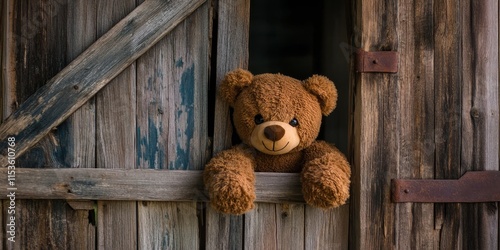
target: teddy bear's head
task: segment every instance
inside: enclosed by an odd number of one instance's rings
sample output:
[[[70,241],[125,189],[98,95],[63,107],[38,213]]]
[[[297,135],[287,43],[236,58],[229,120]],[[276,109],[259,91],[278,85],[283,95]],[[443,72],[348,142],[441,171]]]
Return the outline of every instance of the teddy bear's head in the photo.
[[[327,115],[333,111],[336,105],[337,97],[337,92],[333,82],[322,76],[315,75],[303,81],[279,74],[267,74],[253,75],[248,71],[240,69],[227,73],[221,84],[219,95],[234,108],[233,118],[235,127],[238,134],[243,142],[266,154],[273,155],[278,155],[301,150],[309,146],[317,138],[320,128],[322,115]]]

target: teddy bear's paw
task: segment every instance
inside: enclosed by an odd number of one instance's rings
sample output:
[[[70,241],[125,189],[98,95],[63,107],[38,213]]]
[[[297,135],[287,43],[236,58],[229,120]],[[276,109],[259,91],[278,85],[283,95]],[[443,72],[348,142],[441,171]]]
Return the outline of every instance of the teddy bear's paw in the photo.
[[[217,210],[223,213],[230,214],[242,214],[254,208],[255,193],[253,185],[239,182],[231,181],[230,183],[226,182],[218,187],[216,185],[210,196],[211,198],[211,205]]]
[[[302,187],[304,198],[308,204],[318,207],[325,208],[333,208],[345,204],[345,203],[349,196],[349,186],[350,182],[349,178],[349,174],[343,171],[344,167],[336,166],[335,163],[330,160],[326,157],[313,160],[304,167],[302,174]]]

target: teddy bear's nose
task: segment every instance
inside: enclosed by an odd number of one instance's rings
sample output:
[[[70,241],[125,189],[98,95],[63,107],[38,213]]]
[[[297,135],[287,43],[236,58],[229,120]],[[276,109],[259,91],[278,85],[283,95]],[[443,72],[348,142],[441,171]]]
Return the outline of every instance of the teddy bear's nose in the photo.
[[[272,126],[267,126],[264,130],[264,134],[266,138],[272,141],[277,141],[281,139],[284,135],[285,133],[285,129],[278,125],[270,125]]]

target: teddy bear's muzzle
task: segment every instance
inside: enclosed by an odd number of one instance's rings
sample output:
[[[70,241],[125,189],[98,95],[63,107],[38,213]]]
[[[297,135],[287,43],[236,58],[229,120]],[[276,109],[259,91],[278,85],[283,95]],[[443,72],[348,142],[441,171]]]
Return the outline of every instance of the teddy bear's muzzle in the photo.
[[[253,131],[251,137],[251,143],[253,147],[262,152],[267,154],[274,155],[279,155],[287,153],[299,145],[300,141],[296,128],[286,123],[278,121],[270,121],[262,123],[256,126]]]

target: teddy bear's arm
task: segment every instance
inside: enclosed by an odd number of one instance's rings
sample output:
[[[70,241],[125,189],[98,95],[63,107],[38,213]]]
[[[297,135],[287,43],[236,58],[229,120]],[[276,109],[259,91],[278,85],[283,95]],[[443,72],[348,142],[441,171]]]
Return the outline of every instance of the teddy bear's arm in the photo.
[[[349,196],[349,188],[351,171],[350,166],[345,156],[335,147],[323,141],[317,141],[305,150],[305,163],[301,174],[304,197],[307,203],[318,207],[327,208],[332,208],[344,204]]]
[[[208,192],[211,202],[212,207],[221,212],[231,214],[242,214],[254,207],[253,203],[255,199],[255,187],[254,160],[252,155],[241,146],[238,146],[221,152],[210,160],[206,166],[203,174],[205,186]]]

